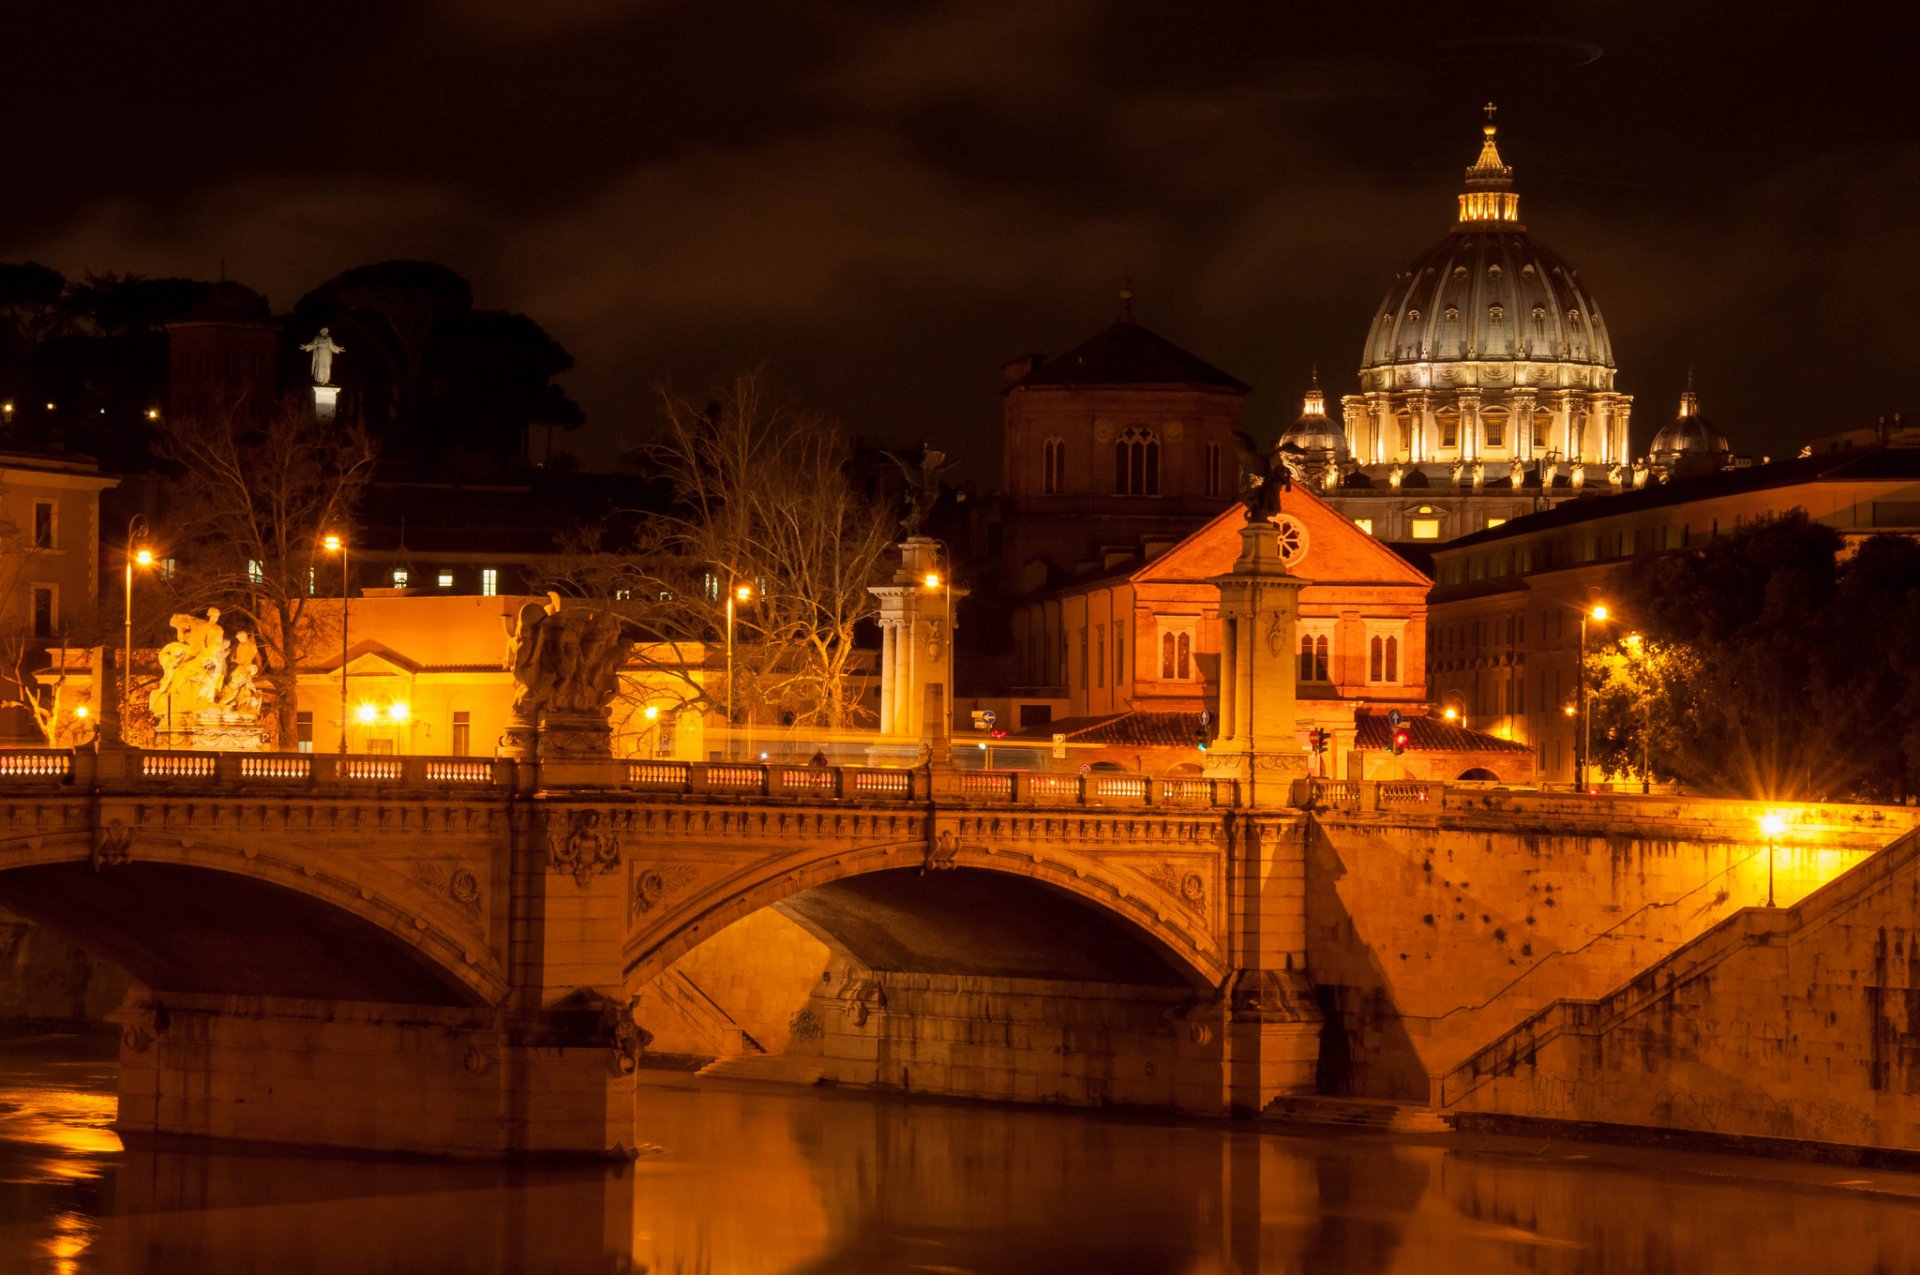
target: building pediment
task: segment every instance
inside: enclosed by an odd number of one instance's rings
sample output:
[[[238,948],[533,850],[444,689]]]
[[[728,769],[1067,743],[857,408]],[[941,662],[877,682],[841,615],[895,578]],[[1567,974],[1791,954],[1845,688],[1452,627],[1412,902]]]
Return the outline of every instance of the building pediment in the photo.
[[[1402,584],[1428,588],[1432,582],[1392,549],[1365,532],[1301,484],[1296,485],[1281,498],[1282,515],[1298,536],[1301,551],[1287,562],[1290,571],[1312,582]],[[1248,516],[1245,506],[1237,502],[1175,546],[1128,577],[1134,585],[1210,580],[1229,571],[1242,550],[1240,533]]]

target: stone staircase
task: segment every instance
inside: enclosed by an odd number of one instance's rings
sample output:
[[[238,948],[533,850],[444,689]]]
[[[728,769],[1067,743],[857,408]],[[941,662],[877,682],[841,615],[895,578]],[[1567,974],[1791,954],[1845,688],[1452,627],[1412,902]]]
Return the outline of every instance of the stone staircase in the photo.
[[[750,1035],[710,996],[687,976],[670,968],[656,979],[654,988],[663,1006],[679,1015],[702,1043],[702,1053],[721,1059],[765,1054],[764,1048]]]
[[[703,1077],[806,1086],[817,1085],[825,1072],[821,1060],[812,1056],[756,1053],[718,1059],[699,1070],[696,1074]]]
[[[1426,1106],[1389,1100],[1318,1095],[1276,1097],[1262,1112],[1263,1119],[1287,1124],[1402,1133],[1440,1133],[1449,1131],[1449,1125]]]

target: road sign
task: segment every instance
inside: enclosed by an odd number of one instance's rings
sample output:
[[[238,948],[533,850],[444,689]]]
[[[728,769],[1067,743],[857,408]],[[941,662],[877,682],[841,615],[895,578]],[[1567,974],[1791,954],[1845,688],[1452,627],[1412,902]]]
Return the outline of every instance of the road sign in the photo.
[[[995,723],[997,719],[997,713],[993,710],[990,709],[981,711],[980,718],[987,727],[991,728]]]
[[[1198,714],[1199,725],[1204,728],[1210,726],[1213,720],[1211,712],[1202,708]]]
[[[1052,738],[1052,758],[1057,759],[1064,759],[1066,755],[1066,735],[1062,733],[1053,733]]]
[[[1398,709],[1394,709],[1389,711],[1387,716],[1390,727],[1396,728],[1400,726],[1403,720],[1402,715]]]

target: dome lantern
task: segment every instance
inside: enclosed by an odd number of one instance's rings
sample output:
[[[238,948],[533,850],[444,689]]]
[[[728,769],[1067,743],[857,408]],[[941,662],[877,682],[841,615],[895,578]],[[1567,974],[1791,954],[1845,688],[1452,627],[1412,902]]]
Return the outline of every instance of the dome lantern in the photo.
[[[1475,163],[1466,169],[1466,190],[1458,196],[1458,226],[1477,228],[1502,228],[1499,223],[1518,229],[1518,194],[1512,188],[1512,168],[1501,160],[1495,140],[1497,127],[1492,121],[1496,106],[1490,102],[1483,107],[1488,121],[1482,126],[1483,140],[1480,153]],[[1487,227],[1484,223],[1496,223],[1495,227]]]

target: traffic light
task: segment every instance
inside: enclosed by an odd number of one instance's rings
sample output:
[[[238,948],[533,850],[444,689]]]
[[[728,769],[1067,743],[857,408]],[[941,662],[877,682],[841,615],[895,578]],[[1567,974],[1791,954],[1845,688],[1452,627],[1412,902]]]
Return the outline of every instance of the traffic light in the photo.
[[[1410,741],[1410,735],[1406,728],[1402,726],[1393,729],[1392,738],[1392,751],[1395,756],[1402,754],[1408,746]]]
[[[1323,754],[1327,751],[1329,732],[1321,728],[1312,728],[1309,733],[1309,741],[1310,751],[1316,754]]]
[[[1200,727],[1195,730],[1194,741],[1195,747],[1202,752],[1208,751],[1209,743],[1208,733],[1206,727]]]

